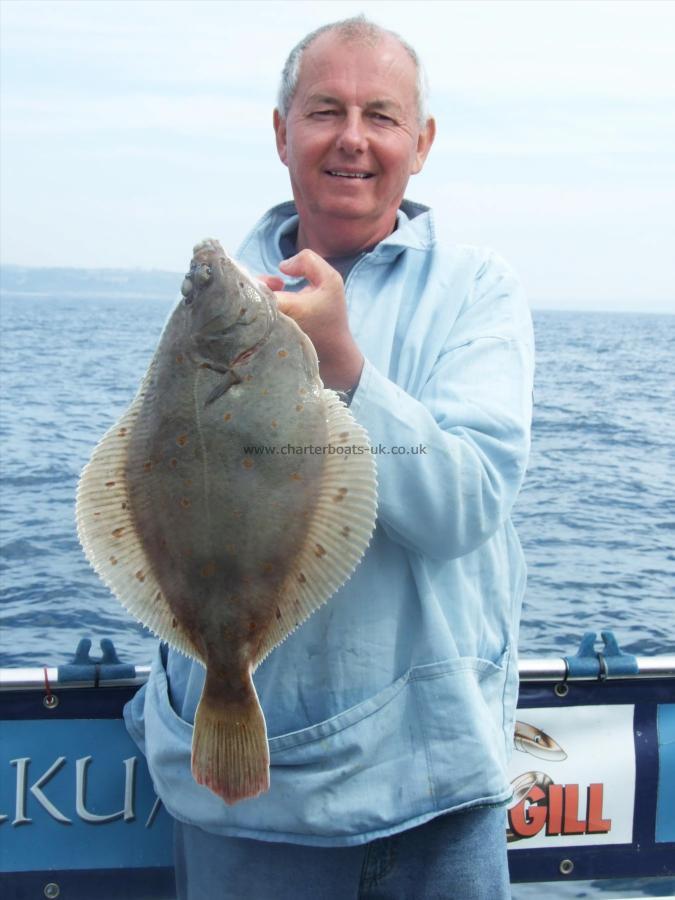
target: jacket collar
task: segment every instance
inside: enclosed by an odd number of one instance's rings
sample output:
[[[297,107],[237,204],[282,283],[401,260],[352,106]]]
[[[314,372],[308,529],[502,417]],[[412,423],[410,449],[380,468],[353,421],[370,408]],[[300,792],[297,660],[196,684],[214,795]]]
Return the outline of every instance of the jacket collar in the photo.
[[[397,228],[378,244],[369,255],[373,262],[389,262],[406,249],[427,250],[435,243],[435,234],[432,211],[427,206],[404,199],[397,213]],[[240,253],[244,253],[250,242],[255,238],[259,241],[259,248],[266,271],[275,271],[283,257],[280,245],[281,238],[297,229],[299,220],[295,204],[291,201],[287,201],[271,208],[254,227],[240,248]],[[290,282],[303,279],[286,279]]]

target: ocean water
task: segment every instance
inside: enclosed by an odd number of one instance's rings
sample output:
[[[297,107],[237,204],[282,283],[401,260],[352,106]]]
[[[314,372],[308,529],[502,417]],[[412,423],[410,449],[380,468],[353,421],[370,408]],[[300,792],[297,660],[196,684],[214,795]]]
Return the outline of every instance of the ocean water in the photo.
[[[534,314],[537,351],[532,453],[527,478],[513,514],[528,561],[529,577],[520,638],[523,655],[573,654],[583,631],[613,628],[623,648],[638,654],[675,653],[675,449],[675,316],[541,311]],[[127,406],[140,381],[173,301],[136,298],[70,298],[58,296],[6,296],[0,300],[0,434],[2,487],[0,497],[0,666],[52,666],[68,661],[81,637],[112,637],[123,660],[148,663],[156,639],[132,621],[87,565],[75,535],[74,500],[77,477],[98,439]],[[567,884],[514,886],[514,898],[663,896],[675,891],[674,879],[643,879],[639,881],[576,882]]]
[[[614,629],[623,648],[639,654],[675,652],[675,447],[675,316],[607,313],[535,312],[537,359],[532,452],[528,475],[513,513],[528,562],[529,577],[520,637],[521,652],[530,655],[573,653],[583,631]],[[0,499],[0,566],[1,606],[0,665],[53,665],[67,661],[81,636],[112,637],[122,657],[138,662],[148,661],[155,639],[133,622],[88,566],[76,538],[73,513],[76,481],[96,442],[129,404],[147,365],[174,300],[10,296],[0,302],[0,432],[2,489]]]

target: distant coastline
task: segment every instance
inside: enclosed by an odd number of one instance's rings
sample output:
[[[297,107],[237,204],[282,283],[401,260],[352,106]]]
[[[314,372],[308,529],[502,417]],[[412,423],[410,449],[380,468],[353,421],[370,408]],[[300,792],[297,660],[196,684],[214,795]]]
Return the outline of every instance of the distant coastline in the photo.
[[[160,299],[170,300],[178,298],[184,273],[164,270],[128,268],[31,267],[8,264],[0,266],[0,298],[20,297],[37,299],[52,297],[60,297],[64,299]],[[589,299],[571,301],[564,305],[558,300],[543,301],[537,298],[530,298],[533,311],[540,312],[669,315],[675,314],[675,301],[646,301],[638,307],[633,303],[619,301],[611,307]]]
[[[110,298],[119,297],[171,298],[179,295],[183,273],[160,270],[125,269],[85,269],[69,267],[28,267],[13,265],[2,265],[0,269],[0,294],[7,296],[46,297],[56,295],[66,297]]]

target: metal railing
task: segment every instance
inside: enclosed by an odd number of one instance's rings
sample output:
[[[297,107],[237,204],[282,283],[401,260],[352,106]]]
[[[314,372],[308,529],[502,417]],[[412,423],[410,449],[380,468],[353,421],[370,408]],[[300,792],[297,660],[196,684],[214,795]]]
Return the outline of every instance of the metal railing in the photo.
[[[661,678],[675,678],[675,654],[666,654],[649,657],[635,657],[638,672],[627,674],[608,674],[601,680],[598,675],[577,675],[570,673],[567,658],[522,658],[519,663],[519,675],[521,682],[539,682],[615,680]],[[150,670],[148,665],[134,666],[134,676],[118,678],[97,677],[92,671],[92,677],[79,680],[59,680],[59,667],[32,667],[0,668],[0,691],[34,689],[49,686],[52,690],[57,687],[61,690],[73,688],[140,686],[147,680]]]

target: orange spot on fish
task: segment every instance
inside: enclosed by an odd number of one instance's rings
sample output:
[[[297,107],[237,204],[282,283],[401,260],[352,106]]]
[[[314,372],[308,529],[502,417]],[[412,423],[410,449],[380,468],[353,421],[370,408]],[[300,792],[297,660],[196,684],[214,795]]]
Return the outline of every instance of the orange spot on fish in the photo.
[[[148,460],[143,465],[143,469],[147,472],[149,472],[152,468],[152,461]]]
[[[216,574],[217,569],[216,564],[212,561],[202,567],[200,571],[200,575],[206,578],[211,577]]]
[[[136,579],[140,582],[144,582],[145,578],[145,574],[142,570],[138,570],[135,574]]]
[[[296,408],[295,406],[296,411],[300,412],[301,411],[304,409],[304,404],[303,404],[299,403],[301,404],[296,404]]]
[[[290,476],[292,480],[297,481],[301,481],[302,479],[301,475],[297,472],[293,472]]]
[[[117,564],[118,561],[116,557],[115,556],[111,556],[109,559],[110,562],[113,566]]]
[[[327,554],[325,548],[321,545],[317,543],[315,546],[314,551],[315,555],[319,558],[323,557],[323,556]]]
[[[183,354],[177,354],[175,358],[176,363],[181,364],[183,363],[185,358]]]
[[[276,355],[280,358],[284,358],[288,356],[288,351],[284,350],[285,349],[280,349]]]
[[[251,632],[255,631],[257,627],[257,623],[253,620],[252,619],[249,623],[249,631]]]
[[[277,420],[272,420],[271,423],[271,427],[276,429],[278,427],[278,423]]]
[[[106,487],[110,487],[114,486],[116,482],[114,481],[108,481],[110,482],[106,482],[105,485]]]
[[[248,457],[246,457],[243,461],[242,463],[243,467],[249,469],[253,468],[254,464],[253,460]]]
[[[181,447],[185,446],[188,442],[188,435],[184,433],[179,435],[176,439],[176,443]]]
[[[178,460],[175,458],[171,458],[169,462],[170,466],[174,468],[177,466]]]
[[[186,497],[182,497],[180,501],[181,506],[184,508],[189,508],[191,505],[191,501]]]
[[[112,536],[116,538],[120,538],[124,533],[125,529],[122,527],[121,527],[114,529],[112,532]]]
[[[268,562],[263,565],[263,569],[262,570],[264,574],[269,574],[273,572],[274,568],[273,564],[269,562]]]
[[[306,394],[307,392],[306,388],[300,387],[298,393],[302,395]]]
[[[129,430],[125,427],[123,427],[119,429],[118,434],[120,436],[124,436],[127,434],[127,430]]]
[[[222,419],[223,417],[223,421],[229,421],[231,418],[231,414],[229,413],[224,413]]]

